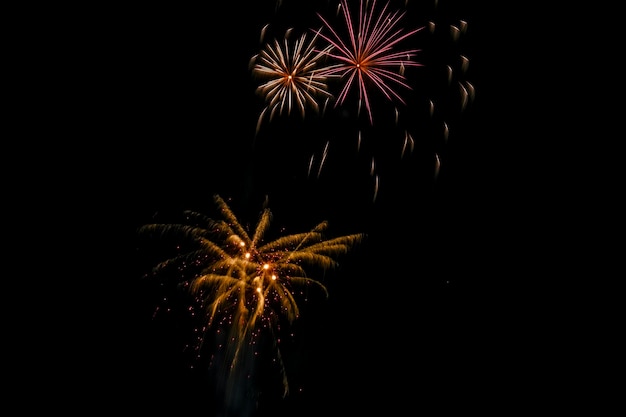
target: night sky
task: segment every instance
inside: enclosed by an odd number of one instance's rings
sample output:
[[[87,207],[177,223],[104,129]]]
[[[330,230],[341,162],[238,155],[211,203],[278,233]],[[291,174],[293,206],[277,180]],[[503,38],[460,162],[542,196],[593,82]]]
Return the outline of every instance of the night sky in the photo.
[[[117,269],[106,281],[113,319],[99,344],[107,347],[114,359],[93,365],[97,370],[115,375],[101,407],[146,414],[171,409],[170,415],[217,415],[214,391],[203,367],[192,367],[184,347],[189,341],[190,324],[182,311],[152,317],[164,295],[157,285],[141,280],[155,259],[135,234],[138,227],[156,220],[166,222],[188,209],[215,215],[212,194],[226,198],[242,224],[254,225],[266,198],[274,216],[273,228],[302,233],[323,220],[329,220],[331,236],[362,232],[368,235],[366,242],[340,259],[340,268],[325,278],[330,298],[303,306],[304,314],[283,348],[293,391],[282,400],[269,364],[266,384],[255,416],[302,416],[343,413],[353,415],[379,410],[386,414],[421,414],[427,411],[492,411],[498,403],[518,404],[530,389],[518,385],[518,376],[532,373],[534,342],[522,337],[520,289],[533,269],[532,262],[524,262],[516,236],[530,235],[531,216],[519,216],[521,206],[534,213],[536,208],[513,165],[520,161],[515,149],[531,129],[517,116],[520,106],[515,98],[525,84],[505,69],[512,64],[495,39],[507,38],[506,25],[487,17],[486,10],[470,1],[410,1],[390,1],[392,9],[407,9],[402,27],[413,28],[435,22],[435,32],[425,30],[414,37],[423,67],[406,69],[413,91],[398,89],[408,104],[392,103],[373,92],[373,126],[357,114],[355,97],[321,115],[309,110],[303,119],[297,111],[264,123],[257,135],[257,119],[264,105],[248,63],[261,49],[260,30],[269,23],[268,38],[283,38],[290,27],[298,34],[322,26],[316,12],[332,17],[337,1],[249,0],[217,4],[208,8],[164,4],[126,10],[112,17],[101,37],[105,48],[99,71],[106,104],[100,106],[102,124],[95,142],[105,174],[99,199],[103,217],[119,219],[110,231],[121,244],[109,249]],[[330,150],[322,170],[308,174],[309,157],[320,156],[327,142]],[[463,110],[458,86],[469,81],[476,91]],[[415,139],[413,153],[400,158],[405,130]],[[457,41],[451,41],[449,27],[464,22],[468,25]],[[375,199],[370,166],[374,158],[380,182]],[[434,116],[428,114],[428,99],[437,104]],[[454,80],[448,85],[446,67],[453,68]],[[462,56],[470,60],[466,71],[461,71]],[[400,115],[400,125],[393,123],[395,107]],[[361,150],[357,151],[358,131],[363,135]],[[542,254],[541,244],[529,252]]]

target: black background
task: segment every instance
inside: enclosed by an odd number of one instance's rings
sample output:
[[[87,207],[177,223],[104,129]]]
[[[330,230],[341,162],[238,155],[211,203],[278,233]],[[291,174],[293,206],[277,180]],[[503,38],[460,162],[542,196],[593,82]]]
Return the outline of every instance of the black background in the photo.
[[[436,22],[435,35],[418,37],[424,41],[424,68],[409,71],[418,89],[408,94],[409,106],[400,110],[416,134],[416,148],[411,158],[399,159],[402,131],[389,122],[387,101],[378,102],[371,129],[354,116],[354,101],[324,117],[284,117],[265,125],[255,137],[256,119],[263,106],[248,61],[261,49],[260,30],[268,22],[278,39],[288,26],[301,30],[320,26],[314,12],[333,10],[327,1],[262,0],[194,7],[166,4],[84,11],[82,26],[95,37],[77,42],[70,74],[77,83],[68,132],[78,141],[60,148],[80,154],[58,181],[72,184],[73,202],[62,208],[78,225],[73,247],[85,255],[71,263],[79,272],[77,307],[69,312],[72,337],[66,352],[78,365],[78,391],[91,408],[184,415],[211,414],[215,399],[201,369],[191,369],[182,348],[187,342],[187,329],[177,321],[151,318],[162,294],[140,279],[151,259],[138,248],[137,227],[191,208],[211,214],[213,193],[228,198],[241,221],[254,224],[266,195],[277,226],[297,233],[328,219],[331,234],[368,232],[367,243],[343,259],[341,271],[327,284],[331,295],[328,302],[312,307],[297,329],[299,335],[289,360],[294,390],[286,400],[275,399],[270,388],[261,408],[261,415],[317,415],[321,413],[359,413],[375,409],[386,412],[534,410],[542,401],[562,399],[563,380],[576,373],[568,365],[571,351],[556,342],[582,314],[560,306],[569,291],[555,288],[566,280],[570,269],[587,268],[587,260],[565,265],[564,242],[578,238],[563,211],[575,187],[568,173],[567,152],[555,154],[568,140],[554,109],[566,84],[549,47],[534,49],[522,27],[542,30],[548,17],[515,8],[465,1],[408,2],[406,27]],[[445,64],[457,65],[460,53],[471,60],[466,77],[477,93],[465,111],[459,113],[457,91],[445,84]],[[320,178],[307,177],[308,157],[321,151],[327,139],[332,152]],[[375,156],[382,186],[374,203],[367,168],[371,156]],[[459,43],[451,43],[443,27],[466,20],[469,27]],[[432,120],[424,109],[424,95],[441,105],[442,113]],[[359,127],[367,134],[363,153],[354,152],[354,136]],[[445,143],[440,133],[441,120],[449,121],[450,135]],[[440,176],[434,179],[433,152],[441,156]],[[81,34],[72,31],[67,37],[75,41]]]

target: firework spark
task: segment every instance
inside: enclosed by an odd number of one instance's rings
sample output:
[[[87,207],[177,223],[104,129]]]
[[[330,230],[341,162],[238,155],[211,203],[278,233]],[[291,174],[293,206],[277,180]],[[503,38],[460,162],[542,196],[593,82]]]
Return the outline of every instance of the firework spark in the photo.
[[[405,13],[398,11],[392,12],[388,11],[389,3],[385,4],[379,14],[375,14],[376,1],[361,0],[357,21],[353,19],[347,0],[341,0],[341,6],[347,31],[347,39],[342,36],[328,21],[318,13],[325,27],[331,32],[328,36],[319,29],[314,32],[327,41],[333,48],[325,52],[329,57],[339,62],[325,67],[323,74],[327,76],[340,76],[344,83],[342,89],[335,102],[335,106],[343,104],[354,85],[359,91],[359,110],[363,104],[368,112],[370,123],[373,124],[371,104],[368,91],[372,86],[379,90],[389,100],[405,103],[402,97],[393,87],[400,86],[412,90],[403,73],[407,66],[417,67],[423,65],[412,59],[419,53],[420,49],[397,50],[396,47],[403,41],[423,29],[422,27],[405,32],[398,26]],[[389,69],[394,67],[396,71]]]
[[[404,158],[408,148],[409,152],[412,153],[414,149],[415,143],[414,139],[408,131],[405,131],[405,137],[401,153],[401,158]]]
[[[309,290],[319,290],[320,295],[329,296],[326,287],[319,281],[310,277],[308,267],[324,272],[338,265],[337,257],[346,253],[365,238],[365,234],[354,234],[328,239],[323,238],[329,224],[324,220],[308,232],[283,236],[273,241],[263,242],[269,228],[272,215],[268,207],[264,208],[253,233],[249,234],[223,199],[216,194],[213,199],[223,219],[216,220],[198,212],[185,211],[185,222],[178,224],[149,224],[141,227],[138,232],[149,236],[177,237],[190,244],[190,249],[157,264],[151,271],[156,275],[174,270],[180,285],[189,291],[204,313],[204,332],[211,330],[224,335],[222,340],[225,349],[218,358],[225,358],[220,371],[227,401],[235,403],[240,396],[242,381],[236,378],[251,379],[250,363],[259,353],[262,337],[271,336],[276,361],[283,376],[284,396],[290,391],[281,356],[277,334],[282,323],[292,324],[301,314],[296,299]],[[198,349],[203,345],[207,333],[199,340]]]
[[[329,75],[322,73],[318,66],[319,62],[324,59],[330,47],[318,51],[314,48],[317,35],[308,40],[305,33],[291,45],[287,36],[282,43],[275,39],[273,43],[267,44],[260,54],[253,58],[254,65],[252,70],[254,75],[267,80],[257,88],[257,93],[265,99],[267,105],[261,113],[259,123],[268,112],[270,119],[277,113],[281,114],[286,111],[288,115],[296,107],[304,118],[306,107],[310,107],[319,112],[318,98],[327,98],[331,97],[326,84]]]

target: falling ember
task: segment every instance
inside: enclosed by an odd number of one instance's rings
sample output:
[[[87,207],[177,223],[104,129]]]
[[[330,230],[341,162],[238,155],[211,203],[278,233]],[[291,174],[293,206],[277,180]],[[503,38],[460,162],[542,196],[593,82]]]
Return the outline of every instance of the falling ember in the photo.
[[[463,20],[460,20],[460,30],[463,34],[464,33],[467,31],[467,21]]]
[[[459,83],[459,87],[461,92],[461,110],[465,109],[467,105],[469,97],[469,93],[468,91],[462,83]]]
[[[322,157],[318,171],[317,177],[319,178],[321,173],[322,168],[327,156],[328,152],[329,141],[327,141],[324,148]]]
[[[266,106],[261,112],[258,118],[256,126],[255,134],[258,135],[259,132],[262,124],[263,119],[264,119],[267,108]]]
[[[458,41],[458,40],[460,36],[460,29],[457,27],[453,25],[450,25],[450,28],[451,36],[454,41]]]
[[[264,42],[264,40],[267,30],[269,26],[269,24],[266,24],[262,29],[260,35],[260,37],[259,42],[262,43]]]
[[[440,167],[441,163],[440,162],[440,158],[438,154],[436,152],[435,154],[435,163],[434,174],[434,178],[437,179],[440,171]]]
[[[468,91],[470,100],[473,100],[475,95],[475,91],[474,87],[470,82],[466,81],[465,84],[467,92]]]
[[[461,62],[462,60],[461,68],[463,72],[466,72],[468,70],[469,64],[469,60],[467,57],[463,56],[461,56]]]
[[[330,97],[327,97],[325,101],[324,100],[324,104],[322,110],[322,114],[325,114],[326,112],[326,110],[328,106],[329,100],[330,102]]]
[[[311,178],[310,177],[312,166],[314,159],[314,155],[315,154],[311,155],[308,166],[307,174],[307,178]]]
[[[408,131],[405,131],[405,136],[401,154],[401,158],[404,158],[407,148],[408,146],[409,148],[410,153],[412,153],[414,149],[414,140],[411,135]]]
[[[374,179],[375,182],[374,187],[373,202],[375,202],[377,198],[379,187],[379,177],[377,174]]]

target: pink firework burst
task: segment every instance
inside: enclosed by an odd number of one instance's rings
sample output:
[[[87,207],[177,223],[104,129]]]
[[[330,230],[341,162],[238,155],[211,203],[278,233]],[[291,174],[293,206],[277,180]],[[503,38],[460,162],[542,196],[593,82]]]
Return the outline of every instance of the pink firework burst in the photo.
[[[326,66],[322,75],[330,77],[340,76],[344,83],[335,103],[335,107],[343,103],[354,85],[359,89],[359,108],[364,105],[368,113],[370,123],[373,124],[373,119],[368,89],[374,87],[384,94],[388,100],[395,100],[405,104],[404,100],[394,88],[400,86],[412,90],[404,75],[404,69],[408,66],[417,67],[423,65],[412,59],[422,50],[418,49],[397,50],[401,42],[423,29],[423,27],[405,32],[398,24],[406,13],[400,11],[390,12],[388,1],[379,13],[375,14],[376,0],[361,0],[357,20],[353,19],[347,0],[340,1],[347,33],[344,37],[325,19],[318,13],[325,27],[330,31],[329,35],[322,33],[320,28],[316,33],[333,47],[325,53],[339,63]]]

